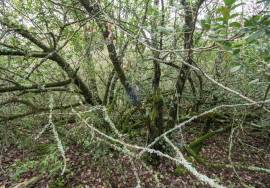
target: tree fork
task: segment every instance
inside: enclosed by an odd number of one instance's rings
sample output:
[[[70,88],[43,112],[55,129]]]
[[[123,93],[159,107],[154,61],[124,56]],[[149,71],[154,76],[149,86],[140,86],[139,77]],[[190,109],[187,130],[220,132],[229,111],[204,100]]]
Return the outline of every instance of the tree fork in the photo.
[[[93,97],[92,94],[90,90],[80,77],[76,74],[78,73],[72,69],[70,65],[66,62],[64,58],[57,53],[55,49],[50,48],[45,44],[41,41],[40,41],[21,25],[17,25],[13,23],[7,18],[0,18],[0,23],[9,28],[13,29],[14,31],[30,41],[37,46],[42,49],[45,53],[50,54],[45,57],[47,58],[54,61],[65,71],[69,78],[73,80],[75,85],[80,89],[83,96],[88,104],[94,105],[96,103],[93,101]],[[24,55],[20,53],[18,54],[17,52],[17,55],[21,56]],[[36,55],[39,57],[40,55],[41,54]],[[13,54],[10,55],[12,55],[15,53],[13,52],[12,51]],[[6,55],[6,53],[3,54]]]
[[[106,45],[109,55],[109,57],[111,61],[119,79],[125,90],[130,99],[132,104],[136,106],[140,106],[141,105],[141,101],[137,92],[133,86],[131,85],[127,79],[123,69],[121,66],[122,65],[122,61],[116,51],[115,45],[114,45],[113,41],[110,36],[111,36],[108,25],[104,22],[98,19],[99,17],[99,13],[101,12],[101,8],[99,4],[95,3],[94,5],[91,5],[91,2],[88,0],[78,0],[85,9],[89,15],[93,17],[96,21],[97,24],[100,29],[104,39],[106,41]]]

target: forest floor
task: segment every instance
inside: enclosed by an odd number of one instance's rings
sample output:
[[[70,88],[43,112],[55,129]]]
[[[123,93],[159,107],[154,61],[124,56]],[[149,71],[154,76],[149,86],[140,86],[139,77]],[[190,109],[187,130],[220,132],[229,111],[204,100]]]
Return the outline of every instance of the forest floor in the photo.
[[[1,154],[0,163],[0,188],[9,187],[25,187],[28,183],[35,187],[64,187],[136,187],[136,180],[128,157],[113,151],[107,156],[103,156],[99,163],[96,164],[92,154],[81,149],[79,145],[74,144],[69,146],[66,152],[67,164],[67,171],[62,177],[59,172],[53,175],[46,172],[42,172],[33,165],[29,168],[22,170],[19,176],[14,178],[15,171],[14,167],[20,160],[22,163],[33,159],[38,160],[35,153],[29,150],[21,149],[14,146],[10,146]],[[230,133],[224,133],[213,138],[205,143],[200,154],[205,159],[210,162],[222,164],[242,164],[246,166],[255,166],[259,167],[270,168],[270,153],[269,138],[263,138],[255,133],[241,132],[234,139],[231,157],[231,162],[228,158],[229,150],[229,141]],[[152,172],[148,170],[139,162],[135,164],[139,175],[142,187],[156,187],[159,183],[159,187],[208,187],[196,180],[196,178],[188,173],[185,169],[177,167],[172,163],[163,159],[158,167],[154,167]],[[222,168],[210,168],[193,161],[197,170],[202,173],[216,180],[222,184],[229,187],[243,187],[247,185],[255,187],[266,188],[270,188],[270,174],[236,169]],[[192,132],[187,132],[185,137],[190,138],[194,136]]]

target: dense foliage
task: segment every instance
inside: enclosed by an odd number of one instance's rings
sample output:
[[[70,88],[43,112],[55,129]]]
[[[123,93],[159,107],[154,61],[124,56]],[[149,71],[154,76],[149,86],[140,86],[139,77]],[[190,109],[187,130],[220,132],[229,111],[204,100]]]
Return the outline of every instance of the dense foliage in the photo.
[[[270,169],[269,137],[270,87],[270,27],[269,0],[168,0],[119,0],[115,1],[73,0],[2,0],[0,8],[0,140],[1,152],[0,164],[3,186],[7,186],[22,182],[27,185],[62,187],[73,186],[136,187],[188,187],[206,185],[213,187],[233,186],[246,187],[269,187]],[[83,182],[83,178],[89,166],[85,160],[102,171],[102,181],[97,183],[94,174],[91,181]],[[183,178],[181,183],[174,182],[179,176]],[[121,177],[119,181],[113,180],[112,176]],[[192,181],[183,179],[189,174]],[[224,170],[228,170],[231,175],[226,176]],[[121,179],[126,173],[129,178]],[[150,178],[147,181],[145,170]],[[116,161],[123,161],[122,166]]]

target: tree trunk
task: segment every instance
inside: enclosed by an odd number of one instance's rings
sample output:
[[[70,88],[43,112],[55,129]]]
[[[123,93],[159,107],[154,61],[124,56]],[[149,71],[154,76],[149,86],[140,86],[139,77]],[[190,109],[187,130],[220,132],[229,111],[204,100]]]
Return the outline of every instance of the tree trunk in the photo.
[[[107,24],[99,19],[99,13],[102,12],[99,4],[95,3],[93,6],[89,0],[79,0],[79,1],[86,10],[87,11],[89,15],[94,17],[97,24],[100,29],[104,39],[106,43],[106,45],[109,55],[109,57],[111,61],[119,79],[125,90],[132,104],[136,106],[140,106],[141,102],[138,94],[135,88],[131,85],[127,79],[123,69],[121,65],[122,65],[122,60],[117,53],[116,50],[111,34],[112,34]]]
[[[204,0],[198,0],[193,6],[189,1],[183,0],[181,2],[181,3],[184,9],[184,19],[185,23],[184,24],[184,42],[183,46],[186,54],[185,57],[184,61],[188,64],[192,64],[193,62],[192,55],[193,57],[192,47],[193,49],[193,35],[195,28],[195,23],[196,25],[198,11]],[[169,114],[170,118],[167,125],[168,128],[171,128],[175,126],[177,118],[178,117],[181,98],[184,90],[185,84],[189,76],[190,72],[190,67],[184,64],[182,64],[181,68],[180,68],[178,77],[176,83],[176,93],[173,99]]]

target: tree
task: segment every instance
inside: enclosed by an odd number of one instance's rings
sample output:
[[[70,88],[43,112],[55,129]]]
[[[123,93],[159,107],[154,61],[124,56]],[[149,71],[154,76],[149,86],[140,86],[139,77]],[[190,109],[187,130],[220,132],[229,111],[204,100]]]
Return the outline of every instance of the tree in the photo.
[[[268,68],[269,68],[269,1],[245,2],[238,0],[183,0],[179,1],[145,0],[96,1],[92,0],[3,0],[0,10],[0,72],[1,114],[0,121],[6,124],[10,122],[23,121],[25,117],[32,120],[35,115],[46,112],[49,118],[49,125],[55,125],[54,121],[79,122],[88,126],[100,139],[131,153],[135,150],[140,150],[140,154],[135,156],[140,158],[145,152],[154,153],[155,156],[164,157],[181,164],[200,180],[214,187],[219,187],[212,180],[203,176],[190,166],[181,153],[185,152],[199,163],[209,165],[199,154],[206,140],[230,130],[233,138],[233,131],[240,126],[231,125],[236,115],[235,121],[240,122],[242,112],[237,113],[225,110],[219,113],[220,109],[245,108],[251,114],[250,106],[255,106],[258,114],[264,112],[269,113],[267,102],[270,88]],[[188,125],[192,127],[193,120],[203,127],[192,141],[186,142],[184,138],[182,128]],[[126,143],[125,133],[130,136],[130,143],[136,142],[137,136],[146,142],[146,147]],[[71,109],[71,117],[53,114],[54,111],[65,112]],[[63,156],[65,156],[59,139],[56,135],[58,145]],[[221,122],[226,122],[227,126],[215,128]],[[248,11],[249,5],[256,7],[256,11]],[[179,148],[174,144],[179,136],[183,139],[178,142]],[[238,165],[239,169],[256,169]],[[46,107],[50,98],[54,98],[53,103]],[[266,117],[258,115],[257,123]],[[52,128],[57,136],[57,126]],[[177,157],[170,157],[171,152]],[[268,130],[261,126],[260,130]],[[262,170],[268,173],[267,168]],[[94,126],[88,122],[93,121]]]

